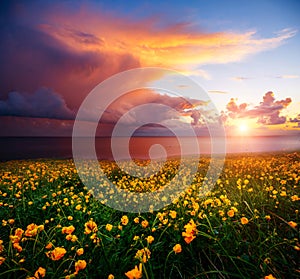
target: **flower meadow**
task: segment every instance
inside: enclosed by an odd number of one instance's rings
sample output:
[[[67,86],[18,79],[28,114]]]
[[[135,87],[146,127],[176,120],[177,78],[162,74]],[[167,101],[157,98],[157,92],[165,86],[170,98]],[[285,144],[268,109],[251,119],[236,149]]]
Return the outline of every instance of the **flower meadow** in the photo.
[[[0,278],[109,278],[127,278],[131,279],[148,278],[300,278],[299,258],[300,254],[299,232],[300,174],[300,153],[279,153],[275,154],[229,155],[226,159],[223,170],[211,192],[203,191],[210,179],[206,174],[209,158],[200,158],[198,171],[191,185],[168,205],[160,210],[143,213],[131,213],[115,210],[105,205],[105,201],[94,197],[93,192],[88,190],[81,181],[72,160],[37,160],[0,162]],[[176,174],[179,162],[175,159],[170,159],[157,174],[141,179],[127,175],[113,162],[105,161],[100,162],[101,167],[114,184],[129,191],[146,192],[160,190]],[[139,161],[141,165],[148,162]]]

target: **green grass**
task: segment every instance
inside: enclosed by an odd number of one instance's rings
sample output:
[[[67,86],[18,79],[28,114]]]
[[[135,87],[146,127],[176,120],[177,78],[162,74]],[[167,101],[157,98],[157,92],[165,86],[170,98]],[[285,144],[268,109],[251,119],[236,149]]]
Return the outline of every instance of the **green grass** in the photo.
[[[136,252],[147,247],[151,253],[142,263],[142,278],[263,278],[271,274],[276,278],[300,278],[298,262],[300,250],[299,237],[299,208],[300,158],[299,153],[286,154],[234,155],[227,157],[223,171],[213,190],[204,197],[200,196],[208,162],[208,158],[201,159],[199,170],[192,185],[171,204],[157,212],[138,214],[121,212],[110,208],[91,195],[79,179],[72,160],[48,160],[12,161],[0,163],[0,235],[0,278],[26,278],[34,275],[39,266],[46,269],[45,278],[65,278],[69,275],[78,278],[107,278],[111,274],[116,278],[127,278],[125,273],[139,266],[142,258],[136,258]],[[166,164],[160,173],[149,180],[142,179],[138,191],[154,191],[164,186],[168,180],[172,179],[178,168],[178,163],[173,161]],[[115,184],[134,192],[134,184],[129,184],[134,178],[124,175],[115,165],[109,162],[100,163],[108,176]],[[197,226],[192,231],[196,237],[188,244],[181,233],[188,230],[187,223],[192,219]],[[66,251],[65,255],[54,261],[49,254],[56,247],[63,247]],[[74,275],[77,260],[86,260],[87,266]],[[86,230],[85,224],[91,220],[96,223],[97,227],[92,233]],[[44,226],[30,234],[26,226],[33,224]],[[64,228],[72,225],[75,229],[69,237],[64,232]],[[175,253],[172,248],[179,243],[183,250],[179,253]],[[24,231],[19,238],[13,238],[18,228]],[[75,252],[82,247],[85,252],[80,256]],[[150,243],[145,239],[149,236],[154,236],[154,241]],[[120,223],[122,216],[127,216],[129,221],[123,220],[124,224]],[[106,224],[112,224],[112,230],[106,230]],[[245,225],[240,221],[245,216]],[[46,247],[51,242],[52,248]]]

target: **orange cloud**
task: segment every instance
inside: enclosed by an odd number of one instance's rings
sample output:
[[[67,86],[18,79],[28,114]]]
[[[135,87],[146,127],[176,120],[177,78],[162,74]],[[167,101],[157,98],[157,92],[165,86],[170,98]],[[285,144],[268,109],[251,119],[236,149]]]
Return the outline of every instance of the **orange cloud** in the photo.
[[[227,94],[230,92],[219,90],[208,90],[209,93],[216,94]]]
[[[288,79],[296,79],[300,78],[300,76],[298,75],[280,75],[282,76],[278,76],[275,78]]]
[[[40,29],[66,44],[71,48],[80,51],[88,51],[119,54],[130,53],[139,60],[141,66],[156,66],[169,67],[181,70],[193,69],[197,66],[205,64],[216,63],[227,63],[241,60],[249,55],[277,47],[296,34],[296,30],[284,29],[269,38],[258,38],[255,31],[239,32],[214,32],[210,33],[191,29],[187,23],[177,24],[162,28],[157,27],[160,21],[156,19],[141,20],[138,22],[132,19],[118,18],[114,15],[92,12],[83,9],[78,13],[69,16],[66,24],[66,17],[63,11],[54,14],[50,13],[46,16],[48,23],[39,26]],[[205,76],[207,73],[201,73]]]

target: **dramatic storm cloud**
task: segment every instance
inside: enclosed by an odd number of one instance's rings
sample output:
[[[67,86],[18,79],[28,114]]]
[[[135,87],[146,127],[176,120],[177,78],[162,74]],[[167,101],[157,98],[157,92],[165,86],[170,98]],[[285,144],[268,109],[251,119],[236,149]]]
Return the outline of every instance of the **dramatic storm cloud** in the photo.
[[[33,117],[42,118],[65,119],[73,119],[75,115],[74,112],[69,109],[66,104],[62,97],[58,94],[46,88],[41,88],[32,94],[16,92],[10,92],[7,99],[0,102],[0,116],[14,116]]]

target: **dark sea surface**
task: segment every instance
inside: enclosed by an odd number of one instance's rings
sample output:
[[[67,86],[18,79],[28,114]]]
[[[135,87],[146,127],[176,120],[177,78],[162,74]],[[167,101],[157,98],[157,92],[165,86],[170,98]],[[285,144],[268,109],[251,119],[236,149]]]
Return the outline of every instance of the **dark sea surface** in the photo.
[[[72,158],[72,138],[56,137],[4,137],[0,139],[0,161],[22,159],[49,158]],[[156,158],[163,157],[164,153],[169,157],[175,157],[181,155],[192,155],[197,154],[191,144],[194,139],[187,137],[182,139],[181,146],[175,137],[135,137],[130,139],[129,144],[129,148],[123,138],[117,138],[114,150],[115,154],[118,154],[119,159],[129,159],[128,154],[133,158],[145,159],[149,159],[149,151],[152,145],[158,144],[163,146],[164,150],[157,148],[156,152],[152,152],[152,158]],[[242,137],[228,138],[226,141],[226,153],[241,153],[264,152],[291,151],[300,150],[300,136],[271,136],[267,137]],[[96,138],[95,143],[95,147],[98,159],[106,159],[110,160],[114,158],[111,149],[111,138]],[[209,138],[204,137],[198,139],[200,154],[211,154],[211,143]],[[221,139],[216,139],[216,145],[222,145]],[[85,144],[85,138],[81,138],[83,149]],[[125,152],[129,149],[129,153]]]

